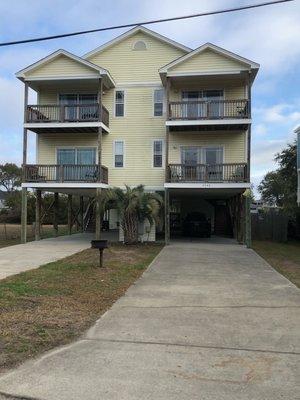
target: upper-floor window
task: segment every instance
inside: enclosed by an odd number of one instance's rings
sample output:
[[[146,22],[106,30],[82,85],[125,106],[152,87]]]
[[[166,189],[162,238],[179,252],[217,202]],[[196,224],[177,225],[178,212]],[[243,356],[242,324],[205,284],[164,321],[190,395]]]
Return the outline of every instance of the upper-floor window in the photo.
[[[153,167],[162,167],[163,161],[163,141],[161,140],[154,140],[153,145]]]
[[[125,99],[125,95],[123,90],[116,90],[115,95],[115,116],[118,117],[123,117],[124,115]]]
[[[154,116],[162,116],[163,114],[163,105],[164,93],[163,89],[155,89],[154,92]]]
[[[114,166],[118,168],[122,168],[124,165],[124,141],[115,141],[114,144]]]
[[[81,120],[92,119],[97,119],[98,115],[97,98],[97,94],[92,93],[82,94],[59,94],[59,104],[65,106],[63,111],[64,113],[64,118],[69,121]]]
[[[141,40],[140,40],[136,42],[135,42],[133,46],[133,50],[138,51],[143,51],[147,50],[147,47],[145,42]]]

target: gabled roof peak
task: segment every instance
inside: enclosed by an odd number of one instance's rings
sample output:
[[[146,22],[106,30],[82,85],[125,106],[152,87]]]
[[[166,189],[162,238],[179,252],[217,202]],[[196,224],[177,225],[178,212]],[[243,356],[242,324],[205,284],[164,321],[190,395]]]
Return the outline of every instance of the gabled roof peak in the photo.
[[[187,53],[193,50],[192,49],[164,36],[141,25],[138,25],[133,28],[120,35],[113,39],[107,42],[93,50],[81,56],[86,59],[120,42],[125,39],[134,35],[139,32],[142,32],[163,42],[167,43],[172,46],[179,49],[184,51]]]
[[[173,61],[167,64],[160,69],[159,72],[162,73],[166,72],[169,68],[171,68],[204,51],[208,49],[213,51],[224,56],[244,64],[248,66],[252,69],[259,69],[259,64],[238,55],[214,44],[207,41],[206,43],[185,55],[184,55]]]

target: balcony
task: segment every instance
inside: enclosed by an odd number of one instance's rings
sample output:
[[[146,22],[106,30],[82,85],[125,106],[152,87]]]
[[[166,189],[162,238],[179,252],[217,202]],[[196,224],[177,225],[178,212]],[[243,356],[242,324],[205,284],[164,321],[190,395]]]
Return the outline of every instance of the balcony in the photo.
[[[182,131],[182,128],[188,126],[189,128],[193,126],[195,127],[199,126],[206,127],[211,126],[214,130],[218,125],[220,130],[226,127],[236,125],[237,128],[243,127],[249,123],[251,117],[249,100],[244,99],[237,100],[222,100],[200,101],[189,101],[169,102],[169,117],[167,123],[168,126],[173,127],[179,127]]]
[[[109,111],[102,105],[101,109],[99,104],[82,104],[66,105],[52,104],[50,105],[28,105],[26,109],[25,121],[25,126],[37,133],[55,129],[62,129],[67,132],[69,131],[88,132],[98,132],[98,128],[102,127],[104,131],[108,132],[109,122]]]
[[[94,165],[96,164],[86,165],[38,165],[25,165],[24,172],[25,170],[24,182],[39,183],[103,183],[108,184],[108,168],[104,166]]]
[[[199,183],[197,182],[206,183],[236,183],[249,182],[247,163],[226,163],[224,164],[199,164],[195,165],[175,164],[170,164],[168,168],[168,182],[173,183]]]

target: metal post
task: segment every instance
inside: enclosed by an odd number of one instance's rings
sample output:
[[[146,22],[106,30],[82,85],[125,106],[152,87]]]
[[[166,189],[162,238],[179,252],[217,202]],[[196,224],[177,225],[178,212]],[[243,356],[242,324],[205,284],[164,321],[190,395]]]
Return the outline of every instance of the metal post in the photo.
[[[245,200],[245,243],[248,248],[252,248],[251,231],[251,211],[250,213],[251,205],[251,198],[249,194],[247,196],[247,194],[244,196]]]
[[[68,234],[71,235],[72,233],[72,201],[72,195],[69,194],[68,197],[67,211],[68,219]]]
[[[99,262],[100,268],[103,268],[103,249],[99,249],[99,254],[100,252],[99,257]]]
[[[80,200],[79,198],[80,204],[79,206],[80,210],[80,228],[81,232],[84,232],[84,203],[83,196],[80,196]]]
[[[35,240],[40,240],[41,238],[41,203],[42,199],[41,190],[37,189],[39,190],[36,190],[36,212],[35,217],[36,215],[35,222]]]
[[[27,239],[27,188],[22,188],[22,202],[21,221],[21,243],[26,243]]]
[[[57,237],[58,235],[58,210],[59,200],[59,196],[58,192],[55,192],[54,195],[53,212],[53,220],[54,236]]]
[[[96,190],[96,202],[95,209],[96,207],[95,218],[95,239],[98,240],[101,238],[101,189],[99,188],[97,189]]]
[[[169,191],[166,187],[165,189],[165,243],[167,246],[170,242],[170,223],[169,198]]]

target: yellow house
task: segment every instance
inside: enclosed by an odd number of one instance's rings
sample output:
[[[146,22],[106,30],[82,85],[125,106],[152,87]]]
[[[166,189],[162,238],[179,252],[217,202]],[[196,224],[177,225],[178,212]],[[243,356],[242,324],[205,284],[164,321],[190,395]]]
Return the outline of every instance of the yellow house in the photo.
[[[165,236],[167,243],[170,237],[182,234],[182,226],[191,213],[203,215],[210,223],[212,234],[240,236],[240,240],[245,240],[245,232],[242,228],[247,216],[243,194],[250,186],[251,100],[251,87],[259,67],[256,63],[212,44],[207,43],[194,50],[139,25],[105,44],[80,57],[63,50],[59,50],[18,72],[17,77],[25,83],[23,168],[23,241],[26,241],[25,229],[26,217],[26,192],[29,187],[37,191],[37,219],[40,213],[39,201],[42,191],[54,192],[54,205],[58,198],[58,193],[68,194],[71,208],[72,196],[80,196],[82,228],[84,224],[83,198],[95,198],[100,191],[112,187],[134,186],[144,184],[146,190],[165,193]],[[34,165],[27,165],[27,131],[35,132],[37,139],[37,159]],[[106,217],[110,227],[116,228],[118,217],[113,209]],[[28,104],[28,87],[37,92],[37,105]],[[35,236],[39,239],[39,222]],[[100,223],[96,221],[99,236]],[[155,229],[150,238],[155,239]]]

